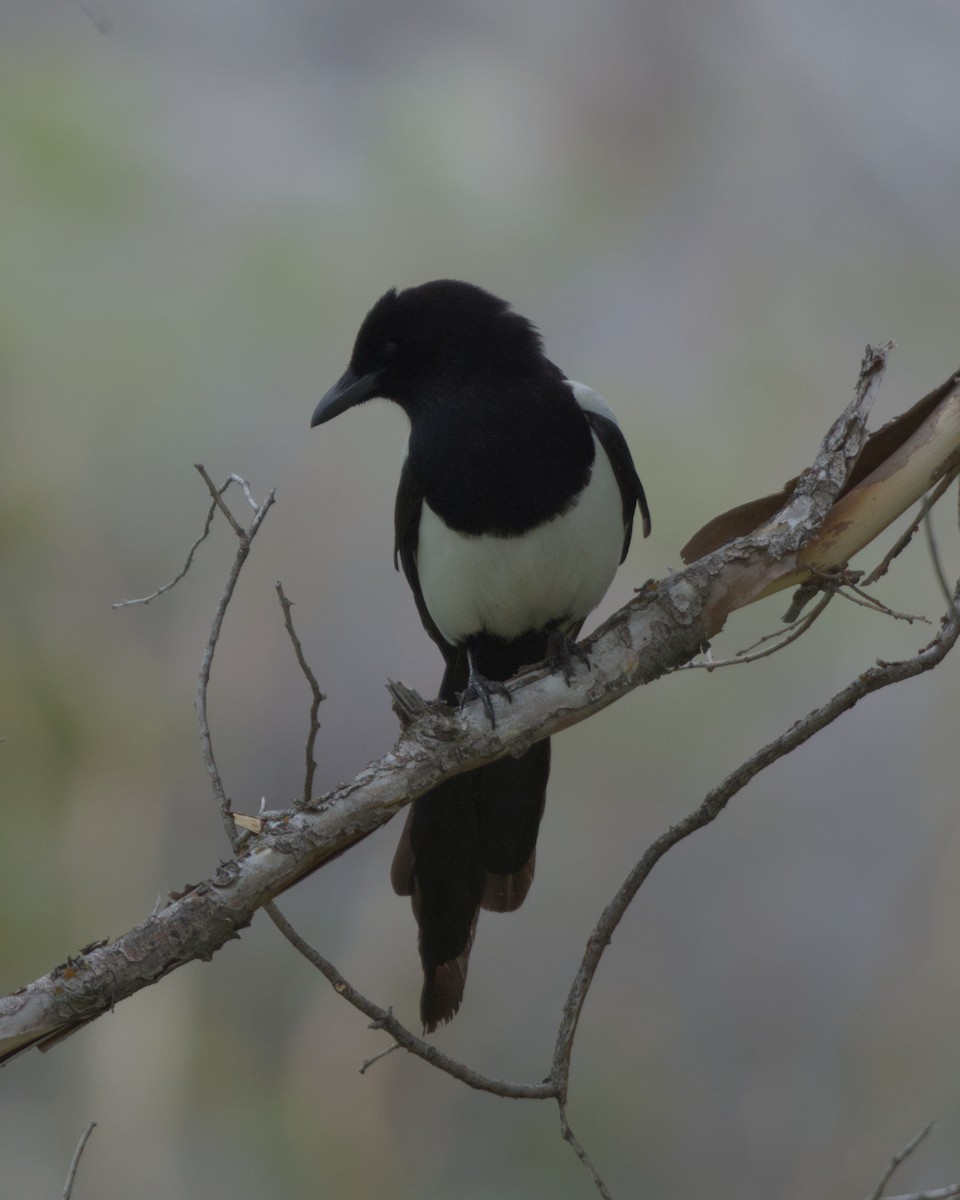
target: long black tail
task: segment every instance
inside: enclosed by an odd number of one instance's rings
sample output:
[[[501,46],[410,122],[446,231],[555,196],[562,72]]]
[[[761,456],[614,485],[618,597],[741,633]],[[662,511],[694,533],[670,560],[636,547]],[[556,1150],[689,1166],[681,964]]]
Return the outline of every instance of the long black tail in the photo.
[[[537,834],[544,807],[550,763],[550,740],[544,739],[517,759],[509,756],[447,781],[413,802],[390,871],[395,891],[410,896],[419,928],[419,948],[424,976],[420,1017],[428,1033],[454,1016],[462,1000],[469,956],[480,907],[494,911],[512,911],[522,903],[533,880]],[[505,680],[523,663],[537,661],[545,655],[545,634],[518,642],[474,646],[476,664],[487,678]],[[439,698],[454,704],[467,682],[465,653],[449,661]]]

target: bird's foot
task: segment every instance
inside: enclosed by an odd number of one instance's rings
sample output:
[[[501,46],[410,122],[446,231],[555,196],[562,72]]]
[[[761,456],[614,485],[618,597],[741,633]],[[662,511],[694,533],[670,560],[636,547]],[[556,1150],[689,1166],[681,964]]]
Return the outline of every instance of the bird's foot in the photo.
[[[488,679],[476,669],[472,655],[468,655],[469,670],[467,686],[463,692],[458,695],[461,709],[472,700],[479,699],[492,728],[496,728],[496,720],[492,700],[492,696],[496,694],[505,698],[508,702],[512,702],[512,697],[506,685],[502,681]]]
[[[575,640],[567,636],[562,630],[556,628],[550,631],[547,647],[546,662],[550,671],[554,673],[562,673],[567,687],[571,683],[574,672],[574,659],[579,660],[588,670],[591,665],[590,658]]]

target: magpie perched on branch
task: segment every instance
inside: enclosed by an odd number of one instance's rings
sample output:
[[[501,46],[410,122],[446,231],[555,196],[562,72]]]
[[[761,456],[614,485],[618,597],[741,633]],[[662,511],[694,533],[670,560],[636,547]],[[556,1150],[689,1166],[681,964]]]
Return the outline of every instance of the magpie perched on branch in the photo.
[[[412,426],[395,504],[395,555],[413,592],[421,621],[446,660],[439,698],[451,704],[478,698],[494,724],[496,703],[510,698],[505,683],[523,665],[545,660],[569,680],[579,652],[574,641],[587,615],[600,602],[630,544],[634,512],[639,505],[645,537],[651,527],[646,500],[626,442],[608,405],[594,390],[570,380],[545,356],[537,329],[498,298],[464,281],[439,280],[381,296],[359,328],[347,371],[319,402],[310,425],[318,426],[373,396],[392,400],[406,412]],[[550,759],[549,739],[543,739],[518,758],[507,757],[451,779],[413,802],[395,856],[390,877],[397,894],[412,896],[424,976],[420,1015],[427,1032],[452,1018],[460,1006],[479,908],[511,912],[522,903],[532,882],[537,834],[544,806]]]

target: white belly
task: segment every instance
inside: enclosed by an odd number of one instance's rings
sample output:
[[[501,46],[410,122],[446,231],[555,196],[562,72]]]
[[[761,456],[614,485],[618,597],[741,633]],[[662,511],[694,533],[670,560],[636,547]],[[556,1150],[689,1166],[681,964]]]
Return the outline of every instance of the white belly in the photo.
[[[574,506],[564,514],[518,537],[466,536],[451,530],[424,502],[420,521],[417,571],[427,609],[444,638],[453,645],[481,630],[508,639],[562,618],[582,619],[598,604],[612,580],[619,563],[623,540],[622,500],[609,460],[594,436],[596,454],[590,481]]]

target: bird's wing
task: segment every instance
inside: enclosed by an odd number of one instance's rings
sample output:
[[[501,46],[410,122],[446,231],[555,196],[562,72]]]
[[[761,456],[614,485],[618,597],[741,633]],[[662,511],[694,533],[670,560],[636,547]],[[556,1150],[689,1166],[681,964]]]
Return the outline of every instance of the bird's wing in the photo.
[[[424,494],[414,476],[407,457],[403,464],[395,504],[395,535],[394,564],[397,569],[401,567],[414,596],[418,612],[425,630],[439,647],[448,663],[456,656],[456,649],[445,640],[431,617],[426,605],[419,579],[417,568],[417,555],[419,540],[419,530]]]
[[[621,494],[623,506],[624,535],[621,562],[625,559],[631,540],[634,509],[638,506],[641,513],[644,538],[649,535],[651,527],[649,511],[643,487],[635,468],[629,448],[612,411],[601,395],[585,385],[571,380],[566,381],[584,412],[592,429],[609,459]]]

